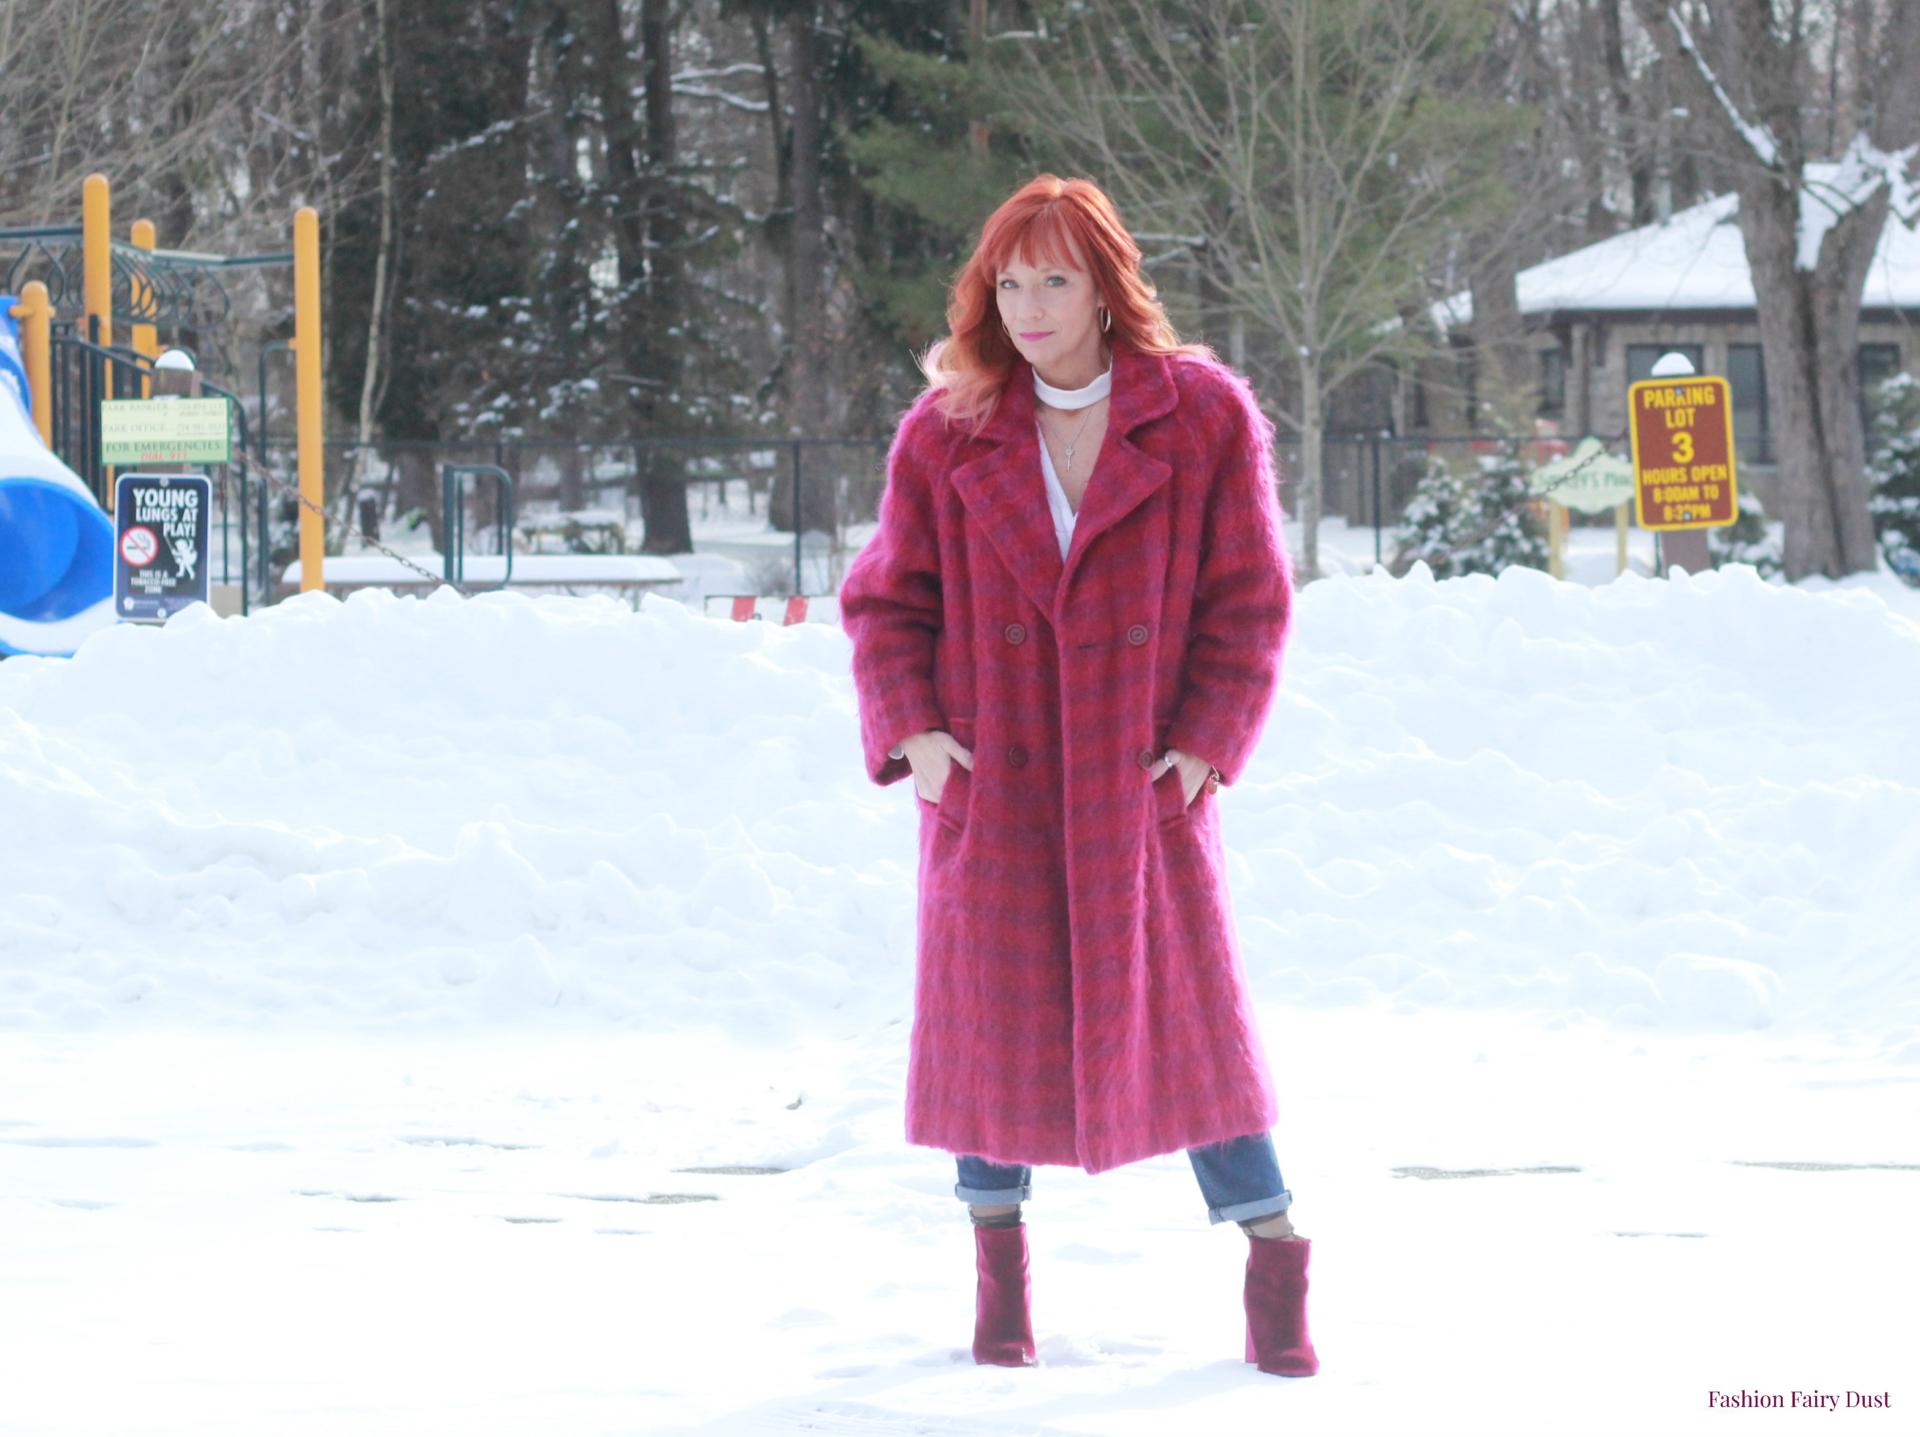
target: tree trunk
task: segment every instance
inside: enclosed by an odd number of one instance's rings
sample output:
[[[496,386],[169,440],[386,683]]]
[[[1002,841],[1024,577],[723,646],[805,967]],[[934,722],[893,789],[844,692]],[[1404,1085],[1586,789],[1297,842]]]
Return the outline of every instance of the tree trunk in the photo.
[[[774,197],[764,228],[767,244],[780,263],[782,284],[779,317],[782,324],[789,322],[796,309],[795,292],[795,269],[791,239],[793,223],[793,167],[790,125],[785,124],[786,109],[779,80],[779,66],[766,16],[757,11],[751,16],[757,58],[762,70],[774,171]],[[776,376],[782,385],[788,364],[784,353],[793,341],[790,331],[782,336],[782,358],[776,362]]]
[[[827,426],[827,384],[830,360],[830,319],[826,307],[825,208],[821,151],[824,133],[816,19],[811,6],[801,6],[787,17],[791,77],[793,218],[790,237],[792,307],[788,315],[788,433],[795,437],[823,436]],[[833,492],[822,463],[805,468],[796,516],[796,490],[791,473],[777,483],[770,505],[770,520],[775,530],[818,529],[834,533]]]
[[[173,16],[166,36],[168,88],[171,93],[169,124],[174,133],[185,132],[195,124],[196,97],[188,79],[194,65],[196,42],[205,43],[197,32],[199,18],[184,11]],[[184,156],[168,166],[157,179],[161,198],[157,243],[160,248],[188,248],[194,241],[195,180],[187,171],[187,161]]]
[[[1323,465],[1322,460],[1324,420],[1321,386],[1322,375],[1318,364],[1310,361],[1300,365],[1301,396],[1300,463],[1292,530],[1299,535],[1297,578],[1303,584],[1321,577],[1318,561],[1318,530],[1323,508]]]
[[[1636,136],[1632,86],[1628,72],[1621,12],[1622,0],[1601,0],[1600,13],[1608,88],[1614,114],[1614,136],[1630,179],[1632,224],[1639,227],[1653,219],[1653,199],[1649,156],[1645,146]]]
[[[1784,575],[1793,582],[1816,572],[1832,578],[1877,567],[1864,466],[1864,438],[1858,404],[1857,343],[1860,293],[1889,208],[1885,194],[1843,216],[1826,234],[1814,272],[1797,269],[1799,195],[1760,172],[1741,182],[1739,215],[1755,289],[1764,298],[1758,312],[1785,521]]]
[[[823,302],[825,291],[824,197],[821,148],[824,136],[818,72],[819,58],[815,19],[810,6],[797,9],[788,20],[792,68],[794,225],[791,244],[794,260],[794,311],[788,319],[797,362],[792,381],[791,433],[818,435],[823,425],[828,331]]]
[[[1755,295],[1785,513],[1784,575],[1792,582],[1816,573],[1835,578],[1877,567],[1858,401],[1857,342],[1860,301],[1866,274],[1891,207],[1885,185],[1869,200],[1847,210],[1825,230],[1810,270],[1799,268],[1801,211],[1830,202],[1807,192],[1805,169],[1817,142],[1811,135],[1812,18],[1797,4],[1783,32],[1765,0],[1739,0],[1707,8],[1716,30],[1689,33],[1662,0],[1634,0],[1643,24],[1654,37],[1689,108],[1710,119],[1715,142],[1736,174],[1741,229]],[[1920,101],[1910,78],[1920,59],[1920,9],[1896,3],[1882,11],[1873,66],[1855,78],[1851,113],[1872,117],[1871,134],[1858,131],[1843,151],[1866,139],[1884,155],[1920,138]]]
[[[635,372],[651,381],[640,393],[639,406],[647,432],[655,433],[683,412],[678,397],[684,374],[685,244],[678,185],[672,172],[678,155],[672,96],[672,34],[669,0],[643,0],[640,16],[646,116],[646,252],[648,257],[647,330],[628,347]],[[692,548],[683,452],[651,446],[641,451],[647,469],[640,493],[644,527],[643,552],[653,554],[689,553]],[[619,0],[606,0],[617,16]]]
[[[986,41],[987,13],[987,0],[969,0],[968,30],[969,42],[968,59],[977,61],[984,57]],[[990,125],[986,120],[976,117],[969,120],[968,133],[970,154],[977,160],[984,160],[989,153]]]
[[[1470,280],[1473,343],[1478,385],[1477,396],[1482,413],[1473,417],[1474,428],[1507,433],[1530,433],[1535,412],[1533,376],[1530,372],[1531,349],[1525,337],[1517,295],[1516,253],[1512,245],[1494,244],[1486,263],[1476,266]]]
[[[384,327],[391,288],[390,272],[394,238],[395,173],[394,164],[394,71],[388,21],[388,0],[374,0],[375,61],[379,103],[379,229],[366,336],[366,349],[356,426],[356,446],[344,477],[345,513],[352,515],[365,465],[372,461],[370,449],[375,421],[385,390],[383,363],[385,348]]]

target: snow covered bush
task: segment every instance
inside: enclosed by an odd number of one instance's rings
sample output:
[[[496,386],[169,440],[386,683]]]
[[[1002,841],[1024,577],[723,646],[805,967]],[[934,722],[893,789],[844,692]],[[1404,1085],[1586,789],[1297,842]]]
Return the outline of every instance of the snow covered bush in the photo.
[[[1731,563],[1751,564],[1763,579],[1770,579],[1784,572],[1779,544],[1770,536],[1763,507],[1751,493],[1743,491],[1739,495],[1737,517],[1732,525],[1707,529],[1709,551],[1712,564],[1716,567]]]
[[[1869,398],[1871,409],[1869,436],[1869,505],[1878,541],[1888,564],[1907,584],[1920,588],[1920,381],[1905,372],[1883,382]]]
[[[1438,579],[1474,573],[1496,574],[1513,565],[1547,569],[1549,562],[1546,528],[1534,509],[1528,489],[1530,471],[1515,441],[1503,441],[1495,452],[1476,456],[1472,470],[1462,474],[1437,456],[1429,456],[1426,470],[1404,512],[1392,568],[1395,575],[1405,573],[1416,560],[1424,560]]]
[[[1416,560],[1424,560],[1438,579],[1453,575],[1452,540],[1459,531],[1460,516],[1471,506],[1465,486],[1451,467],[1438,455],[1425,456],[1425,467],[1404,510],[1401,525],[1395,535],[1396,547],[1390,569],[1396,577],[1405,574]]]

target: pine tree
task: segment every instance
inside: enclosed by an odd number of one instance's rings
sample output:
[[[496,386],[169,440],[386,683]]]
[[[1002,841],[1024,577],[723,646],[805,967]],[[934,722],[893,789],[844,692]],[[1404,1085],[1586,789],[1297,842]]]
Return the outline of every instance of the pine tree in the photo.
[[[1549,563],[1547,536],[1529,491],[1531,470],[1520,451],[1518,441],[1503,441],[1495,452],[1477,455],[1479,474],[1473,493],[1473,504],[1455,558],[1456,572],[1496,574],[1515,565],[1547,570]]]
[[[1879,545],[1887,563],[1907,584],[1920,588],[1920,384],[1913,375],[1902,373],[1882,383],[1872,400],[1871,433],[1874,449],[1867,468],[1870,487],[1869,505]]]
[[[1711,562],[1716,568],[1731,563],[1751,564],[1763,579],[1771,579],[1783,572],[1779,545],[1769,533],[1763,506],[1751,492],[1742,492],[1739,497],[1739,513],[1733,524],[1707,530]]]
[[[1405,510],[1391,571],[1401,575],[1417,560],[1424,560],[1437,579],[1477,573],[1494,574],[1514,565],[1547,569],[1549,560],[1545,528],[1534,511],[1528,486],[1531,473],[1515,441],[1504,442],[1496,452],[1477,456],[1471,473],[1460,471],[1433,455]]]
[[[1462,535],[1462,518],[1472,510],[1471,494],[1458,473],[1438,455],[1427,456],[1426,468],[1404,510],[1402,526],[1396,531],[1396,549],[1389,570],[1397,576],[1405,573],[1415,561],[1424,561],[1437,579],[1456,576],[1453,542]]]
[[[932,37],[917,37],[917,45],[860,24],[852,33],[874,91],[874,103],[847,123],[842,139],[856,182],[873,203],[873,227],[861,236],[860,264],[852,277],[879,321],[917,349],[944,333],[947,291],[959,258],[970,250],[982,220],[1033,171],[1024,147],[999,103],[993,86],[951,32],[940,50]]]

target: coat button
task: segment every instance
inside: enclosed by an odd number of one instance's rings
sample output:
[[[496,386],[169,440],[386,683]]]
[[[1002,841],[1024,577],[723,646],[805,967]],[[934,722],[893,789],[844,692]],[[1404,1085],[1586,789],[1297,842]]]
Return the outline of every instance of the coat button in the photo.
[[[1018,645],[1022,643],[1026,637],[1026,629],[1022,624],[1015,622],[1006,626],[1005,633],[1005,639],[1009,644]]]
[[[1145,625],[1137,624],[1129,628],[1127,632],[1127,638],[1130,643],[1136,646],[1144,645],[1148,641],[1149,631]]]
[[[1155,757],[1151,749],[1143,748],[1138,753],[1137,760],[1141,769],[1151,769],[1155,763]]]
[[[1006,760],[1009,766],[1016,769],[1024,767],[1028,760],[1028,752],[1023,746],[1016,744],[1009,747],[1006,752]]]

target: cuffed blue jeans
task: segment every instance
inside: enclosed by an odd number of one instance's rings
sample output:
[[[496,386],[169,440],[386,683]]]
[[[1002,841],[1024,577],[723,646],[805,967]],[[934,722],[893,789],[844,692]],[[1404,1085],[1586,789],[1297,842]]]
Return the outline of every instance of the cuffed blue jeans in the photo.
[[[1187,1149],[1212,1225],[1228,1221],[1247,1222],[1287,1210],[1294,1198],[1283,1182],[1271,1134],[1259,1133]],[[1031,1167],[993,1163],[981,1157],[958,1155],[956,1197],[973,1206],[1003,1205],[1025,1202],[1031,1197]]]

